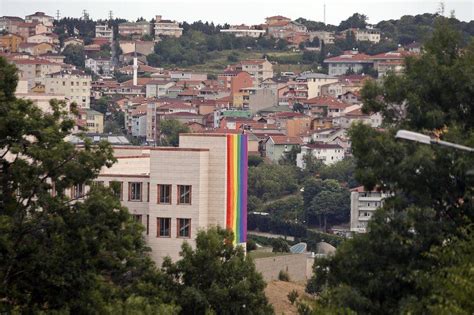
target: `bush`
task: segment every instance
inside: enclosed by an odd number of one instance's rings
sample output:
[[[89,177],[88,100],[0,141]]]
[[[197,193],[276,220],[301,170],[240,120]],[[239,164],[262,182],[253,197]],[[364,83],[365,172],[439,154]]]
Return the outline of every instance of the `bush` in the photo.
[[[296,300],[299,296],[298,292],[295,290],[293,290],[287,295],[288,299],[293,306]]]
[[[283,239],[281,238],[275,238],[277,239],[273,239],[271,244],[273,248],[272,252],[289,252],[290,250],[288,243]]]
[[[248,239],[246,244],[246,248],[247,252],[249,252],[253,250],[256,250],[257,248],[257,244],[254,240],[250,239]]]
[[[282,270],[279,272],[278,279],[281,281],[289,282],[290,280],[289,274],[286,272]]]

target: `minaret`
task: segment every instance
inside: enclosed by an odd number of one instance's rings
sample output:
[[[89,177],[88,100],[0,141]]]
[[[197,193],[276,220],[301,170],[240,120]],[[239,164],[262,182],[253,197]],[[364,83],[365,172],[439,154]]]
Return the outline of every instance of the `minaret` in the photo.
[[[133,85],[136,86],[137,84],[137,74],[138,68],[137,59],[136,55],[133,59]]]

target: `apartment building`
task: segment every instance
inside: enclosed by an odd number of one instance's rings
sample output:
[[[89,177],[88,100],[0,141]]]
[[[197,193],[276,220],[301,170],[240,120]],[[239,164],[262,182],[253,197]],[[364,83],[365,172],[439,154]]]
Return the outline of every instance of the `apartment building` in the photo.
[[[123,205],[127,207],[136,220],[145,226],[145,238],[151,250],[151,257],[159,266],[167,255],[174,260],[178,259],[182,243],[186,241],[194,247],[197,231],[214,226],[228,227],[236,233],[235,244],[246,243],[247,195],[247,135],[203,134],[181,134],[179,147],[114,147],[114,153],[118,161],[110,168],[104,167],[96,180],[106,185],[113,185],[118,188],[118,193]],[[72,197],[79,196],[86,191],[86,187],[75,187],[71,192]],[[239,173],[234,172],[235,169],[242,169]]]
[[[384,200],[390,196],[390,194],[376,190],[370,191],[365,190],[363,186],[361,186],[351,190],[351,209],[350,230],[355,233],[366,233],[367,231],[369,221],[372,217],[377,209],[383,206]]]
[[[178,22],[169,20],[162,19],[162,15],[156,15],[155,20],[154,28],[155,34],[155,38],[162,36],[177,37],[181,37],[184,30],[180,27]]]
[[[321,41],[319,42],[324,42],[324,44],[334,44],[335,40],[335,34],[334,32],[324,31],[311,31],[310,33],[309,31],[310,39],[311,40],[315,39],[313,38],[317,38]]]
[[[58,72],[49,74],[43,79],[46,93],[60,94],[64,94],[68,100],[75,103],[80,107],[86,109],[90,108],[91,82],[91,76],[86,74],[82,71],[76,70],[62,70]]]
[[[14,59],[10,61],[17,67],[18,71],[19,79],[22,80],[28,81],[28,87],[31,88],[36,82],[40,82],[41,78],[45,77],[47,75],[61,71],[61,65],[44,59],[34,58],[29,59]]]
[[[247,37],[258,38],[265,35],[266,31],[261,29],[256,29],[249,26],[243,25],[235,25],[237,26],[232,26],[228,29],[221,29],[220,32],[222,33],[235,35],[237,37]]]
[[[113,40],[113,32],[112,28],[109,28],[107,24],[101,25],[97,24],[99,25],[96,25],[95,30],[96,38],[105,38],[110,42],[114,41]]]
[[[301,147],[301,153],[297,153],[297,158],[296,160],[297,166],[303,169],[306,167],[305,156],[308,154],[310,154],[317,159],[322,161],[326,165],[330,165],[343,160],[345,155],[345,149],[341,146],[337,144],[333,144],[318,142],[320,143],[308,144]]]
[[[43,12],[35,12],[34,14],[28,15],[25,18],[25,22],[30,23],[37,23],[42,24],[48,26],[52,26],[54,21],[54,18],[51,16],[47,15]]]
[[[3,16],[1,17],[0,18],[0,31],[5,31],[9,33],[16,33],[17,31],[17,25],[21,23],[24,23],[24,20],[22,18],[14,16]]]
[[[338,78],[326,74],[318,73],[307,72],[302,74],[296,78],[296,81],[301,82],[306,82],[308,90],[307,98],[312,98],[317,97],[322,95],[321,91],[321,87],[326,84],[338,82]]]
[[[121,36],[126,36],[135,35],[139,36],[150,35],[151,33],[151,25],[149,22],[145,21],[142,21],[138,22],[134,22],[136,23],[129,22],[121,23],[118,27],[118,31]]]
[[[21,36],[13,34],[6,34],[1,36],[0,37],[0,49],[4,51],[15,53],[19,51],[19,45],[24,42],[24,40]]]
[[[374,62],[371,56],[355,51],[347,51],[342,55],[330,58],[324,60],[324,63],[328,64],[329,69],[328,74],[334,76],[345,75],[350,70],[356,73],[364,71],[364,67],[372,67]]]
[[[367,29],[357,29],[355,32],[355,36],[357,41],[368,41],[372,43],[379,43],[381,38],[380,31],[377,29],[369,28]]]
[[[254,86],[258,86],[265,80],[273,77],[274,73],[273,72],[273,66],[268,60],[264,59],[252,59],[248,60],[244,60],[237,64],[229,66],[228,70],[240,71],[244,71],[250,74],[254,80]]]
[[[85,116],[87,131],[91,133],[103,133],[104,131],[104,115],[101,113],[94,110],[88,109],[86,110],[85,111]]]

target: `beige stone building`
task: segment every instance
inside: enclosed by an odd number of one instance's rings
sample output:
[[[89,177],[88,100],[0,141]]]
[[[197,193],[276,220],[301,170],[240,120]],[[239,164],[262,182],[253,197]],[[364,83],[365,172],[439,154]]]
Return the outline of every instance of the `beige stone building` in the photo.
[[[166,20],[162,19],[162,15],[156,15],[155,20],[154,29],[155,33],[155,37],[164,36],[177,37],[181,37],[183,32],[183,30],[176,21]]]
[[[64,94],[68,100],[76,103],[79,107],[87,109],[90,108],[91,82],[91,76],[86,74],[82,71],[76,70],[64,70],[47,75],[43,80],[46,93],[59,94]]]
[[[229,70],[233,70],[242,71],[246,72],[250,74],[254,80],[256,86],[258,86],[265,80],[273,77],[274,73],[273,72],[273,66],[268,60],[264,59],[254,59],[250,60],[242,60],[239,64],[235,65],[229,67]]]
[[[28,87],[31,88],[34,86],[35,82],[39,82],[42,78],[49,74],[61,71],[61,65],[44,59],[34,58],[29,59],[14,59],[10,61],[17,67],[18,71],[19,79],[28,81]]]
[[[101,113],[94,110],[88,109],[85,112],[86,123],[87,131],[93,133],[103,133],[104,129],[104,115]]]
[[[227,179],[227,139],[225,134],[181,134],[179,147],[114,147],[114,153],[119,161],[110,168],[103,168],[97,180],[107,186],[114,182],[120,187],[120,196],[123,205],[127,207],[136,220],[145,226],[145,239],[152,250],[151,257],[159,266],[162,262],[164,257],[169,256],[174,260],[178,259],[182,243],[186,241],[194,247],[197,231],[214,226],[226,227]],[[85,187],[77,189],[85,192]]]

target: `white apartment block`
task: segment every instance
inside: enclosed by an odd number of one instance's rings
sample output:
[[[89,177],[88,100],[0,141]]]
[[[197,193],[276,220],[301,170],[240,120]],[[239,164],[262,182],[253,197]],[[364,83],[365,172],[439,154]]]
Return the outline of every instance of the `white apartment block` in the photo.
[[[343,160],[345,155],[345,151],[343,147],[337,144],[321,143],[316,143],[312,144],[307,144],[301,147],[301,152],[297,154],[296,163],[299,168],[303,169],[306,167],[305,156],[308,154],[310,154],[317,159],[322,161],[326,165],[330,165]]]
[[[104,167],[96,180],[107,186],[112,185],[119,186],[122,205],[127,207],[136,220],[145,226],[145,239],[152,250],[151,257],[160,266],[164,257],[169,256],[174,260],[178,259],[184,240],[194,246],[197,231],[214,226],[226,227],[227,205],[227,146],[228,136],[221,134],[206,135],[202,134],[181,134],[180,139],[180,147],[114,147],[114,154],[118,161],[110,168]],[[71,191],[71,198],[86,192],[86,187],[77,187]]]
[[[75,102],[80,107],[86,109],[90,108],[91,82],[91,76],[84,73],[84,72],[77,70],[62,70],[62,71],[50,74],[43,78],[43,82],[45,86],[45,93],[62,94],[71,102]]]
[[[97,38],[107,38],[111,43],[113,40],[113,32],[112,28],[109,28],[108,25],[104,24],[106,25],[96,25],[95,29],[96,37]]]
[[[258,37],[263,36],[267,33],[266,32],[265,30],[254,29],[250,27],[246,26],[233,26],[228,29],[221,29],[220,32],[222,33],[235,35],[237,37],[245,37],[260,38]]]
[[[350,228],[352,232],[359,233],[366,233],[369,221],[374,214],[377,209],[383,206],[384,199],[391,195],[383,192],[375,191],[366,191],[363,186],[359,187],[355,188],[351,191],[351,211]]]
[[[355,31],[355,36],[357,41],[368,41],[374,43],[379,43],[380,41],[381,36],[380,35],[380,31],[376,29],[368,28],[370,29],[359,29]]]
[[[317,97],[322,95],[322,89],[321,91],[322,86],[327,84],[334,83],[338,82],[338,78],[328,75],[320,73],[313,73],[303,73],[298,77],[296,79],[297,82],[306,82],[308,89],[308,99],[311,98]]]
[[[155,38],[161,36],[177,37],[181,37],[183,32],[183,30],[176,21],[166,20],[162,19],[162,15],[156,15],[155,20],[154,28],[155,34]]]

